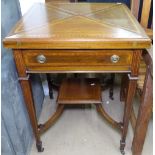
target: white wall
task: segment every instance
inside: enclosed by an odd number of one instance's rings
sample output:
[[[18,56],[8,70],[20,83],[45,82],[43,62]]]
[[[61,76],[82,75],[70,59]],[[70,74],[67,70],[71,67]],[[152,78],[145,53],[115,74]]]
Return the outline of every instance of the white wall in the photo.
[[[37,2],[41,3],[45,3],[45,0],[19,0],[21,8],[22,15],[24,15],[28,10],[29,9],[31,8],[34,3],[39,3]]]

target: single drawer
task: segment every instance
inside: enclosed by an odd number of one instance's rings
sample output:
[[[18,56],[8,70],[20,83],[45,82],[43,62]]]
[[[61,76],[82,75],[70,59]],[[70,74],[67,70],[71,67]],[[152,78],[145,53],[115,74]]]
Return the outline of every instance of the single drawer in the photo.
[[[26,65],[28,69],[36,67],[41,67],[39,68],[46,67],[53,67],[62,69],[65,68],[72,68],[77,67],[82,68],[82,67],[86,68],[91,67],[97,67],[101,68],[102,71],[104,67],[109,66],[113,67],[124,66],[128,67],[131,65],[132,57],[132,53],[134,53],[130,50],[23,50],[23,57]]]

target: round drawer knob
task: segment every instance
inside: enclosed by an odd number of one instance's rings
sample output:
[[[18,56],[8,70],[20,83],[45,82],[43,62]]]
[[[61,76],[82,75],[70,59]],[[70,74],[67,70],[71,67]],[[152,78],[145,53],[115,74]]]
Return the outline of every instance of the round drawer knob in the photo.
[[[120,57],[117,55],[112,55],[111,58],[111,62],[113,63],[117,63],[119,61]]]
[[[46,59],[47,58],[43,55],[38,55],[36,59],[37,59],[37,62],[42,64],[45,63]]]

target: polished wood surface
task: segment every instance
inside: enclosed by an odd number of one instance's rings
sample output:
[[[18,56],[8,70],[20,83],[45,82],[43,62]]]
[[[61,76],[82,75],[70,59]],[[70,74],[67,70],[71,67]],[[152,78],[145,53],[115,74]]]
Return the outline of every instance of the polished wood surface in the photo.
[[[11,48],[26,49],[30,48],[35,49],[127,49],[146,48],[150,46],[151,40],[149,39],[140,25],[131,13],[129,9],[123,4],[117,3],[48,3],[45,5],[40,3],[33,6],[30,10],[17,24],[10,34],[5,38],[3,42],[5,47]]]
[[[73,78],[69,79],[65,79],[62,83],[60,87],[59,93],[57,101],[58,104],[93,104],[102,103],[101,92],[101,87],[100,83],[98,79],[91,79],[93,78],[83,79],[76,78],[72,79]]]
[[[125,142],[126,138],[128,129],[129,122],[131,115],[133,99],[135,94],[137,83],[137,79],[139,79],[134,77],[138,77],[139,71],[139,67],[141,55],[141,50],[136,50],[133,54],[133,60],[131,69],[132,71],[130,76],[129,77],[129,73],[127,78],[128,84],[126,88],[125,106],[124,109],[123,124],[122,137],[120,142],[121,146],[120,144],[120,149],[123,155],[124,153]]]
[[[141,101],[136,122],[135,130],[134,135],[132,146],[132,149],[133,155],[141,155],[142,153],[143,147],[145,140],[146,135],[149,122],[152,113],[153,101],[153,79],[150,71],[149,66],[147,66],[147,70],[145,78],[144,88],[143,89]]]
[[[132,149],[133,155],[141,155],[142,153],[143,147],[145,140],[146,135],[149,122],[152,113],[153,103],[153,56],[153,52],[150,48],[150,50],[144,50],[142,55],[146,66],[146,74],[145,72],[144,80],[140,86],[142,85],[141,94],[141,101],[139,109],[137,118],[136,119],[135,118],[136,122],[134,129],[134,136],[132,145]],[[133,112],[134,114],[134,111]]]
[[[42,145],[40,139],[41,134],[49,128],[61,114],[63,109],[63,105],[58,107],[53,116],[45,123],[37,126],[37,122],[33,97],[30,87],[30,81],[29,77],[30,73],[91,73],[128,73],[128,77],[129,83],[126,89],[127,95],[126,94],[123,122],[119,123],[112,120],[111,117],[107,116],[103,108],[97,105],[97,110],[108,120],[122,130],[122,137],[120,147],[122,154],[124,154],[125,143],[132,106],[132,102],[134,95],[138,75],[140,56],[141,58],[141,50],[145,48],[150,47],[151,41],[137,21],[133,16],[129,10],[124,4],[116,3],[47,3],[46,5],[42,4],[35,4],[29,11],[17,24],[12,31],[3,41],[4,47],[15,49],[14,56],[21,83],[22,89],[25,99],[25,101],[30,118],[33,130],[36,140],[37,147],[39,152],[43,151]],[[93,91],[91,93],[88,91],[88,98],[94,93],[93,98],[97,97],[98,102],[101,96]],[[65,91],[63,91],[65,96],[70,97]],[[76,95],[80,95],[79,92],[85,89],[80,90]]]
[[[118,72],[125,71],[130,71],[132,60],[133,51],[131,50],[32,50],[23,50],[22,52],[26,67],[28,72],[34,71],[34,70],[39,72],[53,70],[51,71],[60,72],[66,72],[69,70],[74,72],[89,71],[100,72],[104,71],[105,73],[106,69],[108,72],[114,70],[113,66],[115,66],[115,71],[117,70]],[[44,56],[46,60],[42,63],[38,62],[38,57],[40,56]],[[116,62],[111,59],[115,56],[119,56],[119,60]]]
[[[141,98],[140,100],[140,104],[137,118],[135,117],[135,113],[133,107],[131,118],[131,123],[134,130],[134,136],[132,146],[132,151],[133,155],[141,155],[142,153],[144,143],[148,126],[148,123],[152,112],[153,100],[153,87],[152,89],[153,81],[153,55],[153,48],[151,48],[143,51],[143,55],[140,66],[139,74],[139,78],[137,84],[138,91]],[[143,0],[141,3],[143,3],[142,5],[142,9],[140,23],[144,28],[148,36],[153,40],[153,31],[152,27],[150,28],[148,28],[150,20],[150,12],[154,10],[151,10],[153,4],[153,0]],[[140,11],[140,1],[138,0],[133,0],[131,8],[132,13],[138,18],[138,12]],[[134,13],[136,12],[137,14]]]
[[[43,150],[42,146],[42,142],[41,142],[39,133],[38,129],[38,125],[37,121],[38,122],[36,114],[36,111],[33,98],[31,86],[30,81],[26,72],[26,68],[23,62],[22,54],[20,50],[14,50],[14,52],[13,53],[16,65],[19,78],[22,90],[23,96],[25,100],[27,109],[31,123],[33,130],[34,136],[35,134],[36,144],[39,152],[42,152]],[[21,77],[24,80],[20,80]]]
[[[62,105],[75,104],[95,104],[97,110],[102,117],[109,123],[120,131],[122,131],[122,123],[116,121],[110,116],[108,114],[104,109],[103,105],[102,104],[102,94],[101,85],[99,79],[95,78],[87,78],[83,79],[77,78],[72,78],[68,79],[65,79],[62,83],[59,92],[57,100],[58,106]]]

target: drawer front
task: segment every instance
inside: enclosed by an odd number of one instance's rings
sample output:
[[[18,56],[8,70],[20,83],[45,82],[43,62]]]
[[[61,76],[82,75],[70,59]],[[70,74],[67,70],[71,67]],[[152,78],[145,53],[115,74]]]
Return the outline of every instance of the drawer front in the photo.
[[[91,68],[97,67],[101,68],[103,71],[103,67],[115,67],[117,68],[122,66],[129,67],[130,67],[132,59],[132,53],[134,53],[130,50],[23,50],[23,57],[26,65],[28,69],[33,69],[37,67],[39,68],[40,66],[40,69],[44,67],[56,69],[57,70],[58,68],[63,70],[64,68],[68,68],[69,70],[72,68],[84,68],[93,67]]]

